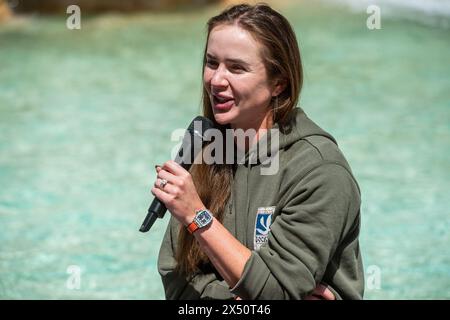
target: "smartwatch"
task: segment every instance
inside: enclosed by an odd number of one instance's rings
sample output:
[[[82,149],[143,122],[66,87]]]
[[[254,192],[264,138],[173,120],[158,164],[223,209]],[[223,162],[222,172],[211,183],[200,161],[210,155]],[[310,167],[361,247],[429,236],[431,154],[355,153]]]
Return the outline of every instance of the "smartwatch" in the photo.
[[[199,209],[201,210],[196,210],[196,215],[192,223],[190,223],[187,227],[188,231],[192,234],[199,229],[203,228],[207,226],[212,222],[213,218],[213,216],[211,212],[206,209]]]

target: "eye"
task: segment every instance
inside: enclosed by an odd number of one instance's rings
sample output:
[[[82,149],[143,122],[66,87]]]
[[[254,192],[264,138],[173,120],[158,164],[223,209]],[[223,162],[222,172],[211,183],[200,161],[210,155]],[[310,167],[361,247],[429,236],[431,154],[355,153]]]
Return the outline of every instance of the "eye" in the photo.
[[[233,72],[243,72],[247,70],[242,66],[238,64],[234,64],[230,66],[230,70]]]
[[[206,61],[206,65],[211,68],[216,68],[218,64],[217,63],[217,62],[213,60],[207,59]]]

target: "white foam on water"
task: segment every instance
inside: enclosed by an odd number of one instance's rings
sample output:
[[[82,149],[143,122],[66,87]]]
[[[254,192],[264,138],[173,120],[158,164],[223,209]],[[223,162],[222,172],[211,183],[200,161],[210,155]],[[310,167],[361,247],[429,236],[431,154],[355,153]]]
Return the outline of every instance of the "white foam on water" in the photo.
[[[389,18],[401,18],[410,20],[429,25],[442,27],[446,28],[450,28],[450,0],[322,0],[325,2],[345,5],[355,12],[365,12],[370,5],[376,5],[380,7],[382,15]]]

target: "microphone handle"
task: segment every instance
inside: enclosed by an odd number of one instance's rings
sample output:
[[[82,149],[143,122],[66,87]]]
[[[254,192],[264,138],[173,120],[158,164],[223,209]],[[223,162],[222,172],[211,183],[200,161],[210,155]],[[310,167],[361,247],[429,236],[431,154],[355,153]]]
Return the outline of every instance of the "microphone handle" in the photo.
[[[152,226],[158,217],[159,218],[163,218],[165,213],[167,209],[163,203],[158,199],[155,197],[151,205],[148,210],[148,212],[139,230],[139,231],[144,232],[145,232],[149,231]]]

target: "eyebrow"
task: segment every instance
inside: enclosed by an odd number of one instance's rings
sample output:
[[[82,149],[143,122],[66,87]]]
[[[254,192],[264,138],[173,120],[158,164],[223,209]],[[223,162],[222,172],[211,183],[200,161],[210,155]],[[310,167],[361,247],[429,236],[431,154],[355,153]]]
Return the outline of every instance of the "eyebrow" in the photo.
[[[228,62],[239,64],[241,64],[245,66],[249,66],[250,65],[246,62],[240,59],[232,59],[230,58],[225,60]],[[218,59],[214,56],[208,53],[207,52],[206,57],[209,59],[217,60]]]

